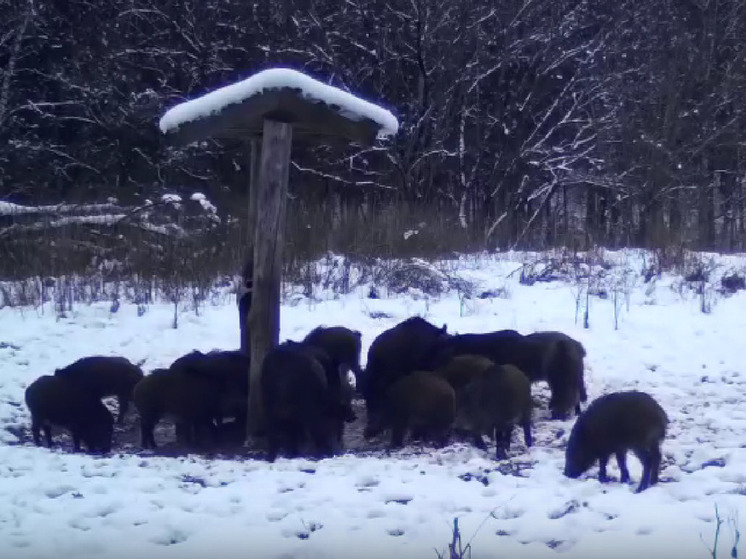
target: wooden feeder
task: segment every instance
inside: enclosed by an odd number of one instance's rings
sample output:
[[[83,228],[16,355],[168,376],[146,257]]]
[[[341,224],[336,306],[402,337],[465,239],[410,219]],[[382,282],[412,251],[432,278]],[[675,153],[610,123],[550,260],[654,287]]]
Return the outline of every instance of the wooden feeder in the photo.
[[[164,114],[159,124],[167,142],[176,146],[211,139],[241,139],[254,146],[260,138],[262,143],[257,181],[249,188],[249,230],[253,232],[253,247],[249,247],[249,254],[253,254],[253,279],[251,301],[247,316],[240,317],[245,321],[251,358],[249,377],[250,387],[247,434],[251,435],[261,431],[263,427],[259,381],[262,363],[266,353],[279,343],[281,278],[284,227],[291,148],[293,139],[307,145],[338,145],[352,142],[370,146],[377,138],[394,135],[398,129],[398,121],[389,111],[293,70],[277,68],[261,72],[242,81],[219,89],[174,107]],[[242,339],[242,350],[247,342]]]

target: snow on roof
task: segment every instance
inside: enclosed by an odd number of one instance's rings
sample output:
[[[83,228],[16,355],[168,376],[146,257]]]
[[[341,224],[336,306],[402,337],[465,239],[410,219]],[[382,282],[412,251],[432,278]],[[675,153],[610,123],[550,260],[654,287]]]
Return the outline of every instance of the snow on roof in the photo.
[[[297,71],[283,68],[275,68],[260,72],[242,81],[220,88],[195,99],[177,105],[166,112],[160,120],[159,125],[161,132],[166,133],[187,122],[206,117],[219,112],[226,106],[241,102],[268,89],[292,88],[300,90],[305,98],[339,106],[339,114],[353,120],[369,119],[381,125],[378,137],[392,136],[398,132],[399,124],[395,116],[389,111],[335,87],[325,84]]]

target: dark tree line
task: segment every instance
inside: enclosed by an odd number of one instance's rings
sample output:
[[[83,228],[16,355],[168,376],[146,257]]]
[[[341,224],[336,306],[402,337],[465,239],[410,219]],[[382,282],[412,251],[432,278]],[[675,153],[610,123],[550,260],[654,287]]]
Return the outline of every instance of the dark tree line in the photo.
[[[680,244],[697,248],[743,249],[746,238],[746,4],[741,0],[681,0],[596,2],[588,0],[297,0],[248,2],[240,0],[6,0],[0,3],[0,199],[20,203],[106,200],[137,204],[164,192],[204,192],[224,212],[241,214],[246,193],[246,146],[219,142],[177,149],[163,145],[156,122],[168,107],[271,66],[289,66],[391,108],[401,122],[400,133],[391,142],[371,148],[295,150],[291,186],[295,208],[320,208],[321,215],[369,216],[393,207],[417,216],[416,208],[428,208],[428,216],[486,246],[538,246],[556,243],[653,246]]]

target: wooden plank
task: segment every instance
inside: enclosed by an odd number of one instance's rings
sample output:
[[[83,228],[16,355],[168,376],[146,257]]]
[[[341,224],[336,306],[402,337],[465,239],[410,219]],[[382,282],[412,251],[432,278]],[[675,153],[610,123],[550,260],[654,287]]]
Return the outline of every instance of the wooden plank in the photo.
[[[253,298],[248,320],[250,341],[251,361],[249,377],[250,387],[247,424],[247,435],[251,437],[261,433],[264,426],[260,384],[261,367],[266,353],[279,343],[281,279],[285,216],[293,125],[266,119],[263,128],[263,140],[256,203],[256,217],[254,243],[254,265]]]

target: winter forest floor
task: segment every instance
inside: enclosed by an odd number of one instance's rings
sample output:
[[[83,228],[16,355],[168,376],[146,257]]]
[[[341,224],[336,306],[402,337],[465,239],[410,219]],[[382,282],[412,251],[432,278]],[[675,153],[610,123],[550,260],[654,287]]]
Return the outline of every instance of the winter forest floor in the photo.
[[[593,267],[590,282],[567,279],[523,285],[515,272],[524,262],[516,255],[465,257],[449,264],[449,273],[476,286],[471,296],[459,288],[435,296],[416,289],[369,299],[370,285],[359,286],[343,296],[317,288],[311,296],[288,296],[282,310],[282,339],[299,339],[318,324],[350,326],[363,331],[363,358],[376,335],[415,313],[454,332],[562,330],[586,346],[586,376],[590,400],[610,391],[636,389],[650,392],[670,415],[660,484],[638,495],[633,492],[642,470],[634,457],[629,457],[632,484],[598,483],[596,467],[576,481],[562,476],[566,440],[574,420],[549,421],[546,407],[547,387],[536,384],[535,445],[527,450],[517,429],[507,461],[495,462],[493,454],[456,442],[440,450],[413,444],[389,455],[382,450],[388,439],[367,443],[360,435],[364,412],[345,434],[347,454],[323,461],[281,459],[270,465],[248,450],[216,457],[180,453],[174,445],[164,444],[161,455],[139,451],[136,411],[115,434],[115,452],[100,458],[69,453],[69,439],[57,434],[63,448],[35,448],[29,438],[29,417],[23,401],[24,388],[37,377],[87,354],[111,354],[143,361],[146,372],[167,365],[189,350],[232,349],[238,345],[237,314],[232,296],[195,312],[182,309],[177,330],[172,327],[173,307],[159,303],[138,314],[136,305],[124,303],[113,313],[110,304],[79,305],[60,319],[50,307],[0,308],[0,503],[0,557],[43,558],[72,554],[79,558],[155,557],[287,558],[388,557],[435,558],[450,543],[454,516],[458,518],[465,543],[471,541],[471,558],[518,558],[666,556],[681,559],[710,557],[716,528],[716,505],[723,520],[717,557],[729,556],[738,520],[746,510],[746,365],[743,359],[743,333],[746,329],[746,292],[724,295],[716,290],[721,274],[746,270],[746,257],[718,257],[709,283],[685,282],[680,274],[667,274],[645,283],[640,253],[606,253],[610,267]],[[173,439],[172,427],[164,423],[155,435],[161,443]],[[589,328],[582,328],[587,288]],[[615,462],[610,462],[610,475],[619,479]]]

